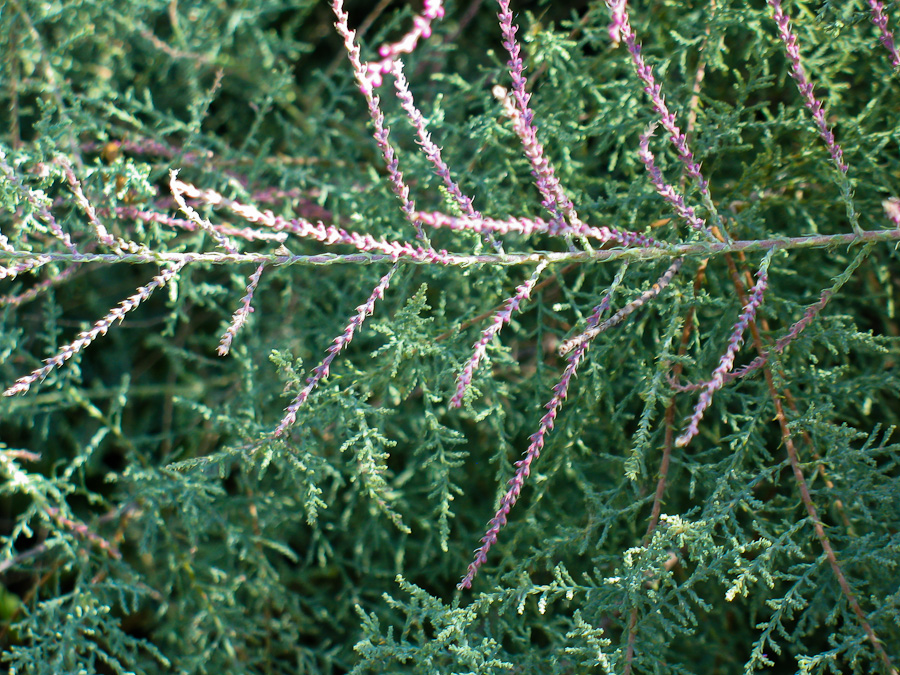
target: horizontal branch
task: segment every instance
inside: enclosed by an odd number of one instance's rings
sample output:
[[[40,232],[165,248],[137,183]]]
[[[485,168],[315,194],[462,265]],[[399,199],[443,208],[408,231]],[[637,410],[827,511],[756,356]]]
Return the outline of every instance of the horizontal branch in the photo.
[[[786,250],[828,248],[861,243],[900,241],[900,228],[894,229],[842,234],[732,241],[727,243],[715,242],[696,242],[659,247],[634,247],[593,251],[463,254],[411,246],[405,247],[395,255],[361,252],[346,254],[287,255],[256,253],[104,253],[42,252],[7,250],[0,250],[0,262],[8,261],[48,263],[54,261],[82,264],[94,263],[167,264],[175,263],[212,265],[249,264],[321,266],[344,264],[373,264],[400,261],[416,264],[438,265],[466,267],[472,265],[488,264],[505,266],[583,262],[601,262],[654,260],[681,257],[705,257],[738,252],[766,252],[774,248]]]

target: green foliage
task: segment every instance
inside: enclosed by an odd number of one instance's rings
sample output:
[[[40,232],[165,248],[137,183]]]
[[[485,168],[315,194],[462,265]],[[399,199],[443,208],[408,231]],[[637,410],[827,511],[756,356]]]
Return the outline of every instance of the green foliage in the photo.
[[[657,117],[624,44],[611,44],[604,2],[513,4],[539,141],[585,223],[639,232],[682,249],[583,252],[548,234],[502,236],[504,254],[472,231],[428,230],[432,248],[483,258],[457,265],[419,264],[402,257],[386,291],[281,437],[272,434],[289,405],[393,262],[345,245],[328,246],[191,202],[211,228],[179,226],[168,175],[286,219],[297,217],[423,247],[399,207],[328,3],[315,0],[12,2],[0,5],[0,146],[14,174],[1,176],[0,378],[8,388],[177,261],[195,255],[168,283],[24,394],[0,400],[0,662],[16,673],[742,673],[895,673],[900,660],[900,445],[897,235],[882,201],[900,195],[900,81],[864,3],[786,4],[806,70],[850,167],[844,182],[799,94],[770,7],[736,1],[635,3],[629,14],[646,58],[711,185],[708,205],[661,130],[649,145],[664,176],[701,215],[736,241],[777,242],[763,305],[737,356],[736,371],[770,349],[769,362],[718,390],[690,446],[673,447],[701,393],[681,385],[707,382],[725,351],[767,247],[719,248],[683,224],[656,191],[638,155],[639,137]],[[402,59],[412,92],[454,178],[487,218],[546,218],[527,156],[492,87],[511,87],[494,4],[487,3],[463,26],[467,3],[448,2],[434,35]],[[607,291],[615,313],[652,288],[677,254],[685,264],[667,288],[593,341],[509,519],[470,590],[456,587],[568,363],[557,347],[581,333]],[[416,209],[463,215],[422,151],[388,77],[377,93]],[[366,61],[404,33],[419,4],[346,3]],[[492,341],[459,410],[448,405],[473,344],[542,257],[551,261],[534,291]],[[267,262],[227,357],[216,349],[260,262]],[[102,225],[133,249],[105,244],[67,177],[67,163]],[[790,331],[828,289],[828,301],[796,337]],[[49,211],[80,253],[68,249],[45,214]],[[841,240],[857,222],[869,242]],[[220,247],[213,229],[237,248],[238,261]],[[898,5],[885,8],[896,27]]]

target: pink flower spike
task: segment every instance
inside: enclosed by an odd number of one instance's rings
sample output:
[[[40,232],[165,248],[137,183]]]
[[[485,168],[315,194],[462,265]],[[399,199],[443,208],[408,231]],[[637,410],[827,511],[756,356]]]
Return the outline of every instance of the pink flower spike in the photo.
[[[205,231],[228,253],[232,254],[238,252],[226,237],[213,226],[208,220],[204,219],[189,205],[186,202],[183,195],[186,184],[177,179],[178,170],[173,168],[170,172],[170,189],[175,200],[181,210],[192,221]]]
[[[380,99],[373,94],[373,88],[381,85],[381,75],[390,71],[390,65],[386,70],[372,71],[372,64],[363,65],[360,59],[360,48],[355,42],[355,32],[350,29],[348,23],[349,16],[343,9],[343,0],[332,0],[332,8],[337,19],[335,26],[342,38],[361,91],[366,99],[375,131],[374,137],[384,159],[393,191],[402,204],[401,209],[406,217],[416,230],[419,239],[427,244],[427,239],[420,223],[414,219],[415,203],[409,196],[410,191],[399,168],[399,161],[389,139],[389,130],[384,125],[384,115],[380,108]],[[376,84],[373,78],[377,78]]]
[[[683,264],[683,258],[676,258],[659,279],[648,289],[635,299],[627,304],[607,320],[594,326],[589,326],[582,334],[564,342],[558,349],[559,355],[565,355],[574,349],[591,340],[601,333],[622,323],[629,315],[655,297],[668,285],[681,268]]]
[[[611,20],[607,30],[613,45],[617,46],[621,42],[623,30],[627,22],[627,16],[625,12],[625,1],[618,2],[606,2],[610,11]]]
[[[386,74],[390,72],[398,55],[411,53],[417,46],[419,39],[428,39],[432,33],[432,21],[443,18],[445,13],[442,0],[425,0],[423,13],[414,17],[412,30],[395,43],[382,45],[378,51],[383,60],[375,64],[366,64],[381,74]]]
[[[774,12],[774,19],[779,31],[779,36],[784,44],[786,53],[791,64],[791,75],[794,80],[807,108],[812,115],[816,128],[828,151],[837,170],[836,182],[847,208],[847,213],[853,232],[858,235],[863,232],[859,224],[859,217],[852,200],[853,189],[847,174],[849,168],[843,159],[842,149],[835,139],[834,133],[827,123],[823,103],[815,97],[814,86],[808,79],[802,63],[797,37],[792,30],[789,18],[782,9],[781,0],[767,0]]]
[[[513,127],[532,166],[532,173],[538,190],[543,198],[542,204],[552,216],[552,222],[558,227],[565,219],[573,227],[578,227],[581,223],[573,203],[566,194],[556,175],[554,170],[545,156],[543,147],[537,138],[537,129],[533,123],[534,111],[528,107],[531,95],[527,92],[520,46],[516,38],[518,27],[514,24],[509,0],[497,0],[500,10],[498,15],[504,45],[510,56],[507,64],[512,82],[512,89],[510,95],[499,85],[493,88],[494,95],[503,103],[505,113],[513,123]]]
[[[381,61],[361,63],[359,47],[353,44],[356,32],[349,29],[348,16],[343,10],[343,0],[332,0],[332,8],[338,19],[336,26],[343,37],[355,71],[360,89],[369,100],[374,91],[383,84],[383,76],[391,72],[400,55],[413,52],[421,38],[428,39],[432,33],[432,22],[444,16],[443,0],[426,0],[423,13],[413,18],[413,28],[397,42],[383,45],[378,50]]]
[[[504,308],[495,315],[490,326],[484,330],[480,339],[475,343],[473,353],[458,377],[456,392],[450,402],[450,406],[457,408],[461,407],[466,390],[471,383],[473,374],[486,354],[487,347],[493,337],[499,333],[503,326],[511,321],[513,315],[519,308],[522,302],[528,299],[541,274],[546,266],[546,262],[541,262],[526,282],[516,288],[516,293],[505,302]]]
[[[187,261],[181,261],[163,270],[146,285],[137,289],[135,293],[124,300],[101,319],[89,330],[79,333],[76,340],[65,346],[54,356],[45,360],[45,366],[19,379],[3,393],[5,397],[27,392],[32,384],[43,379],[54,369],[61,366],[68,360],[88,346],[99,337],[106,334],[110,327],[117,321],[123,321],[127,313],[135,309],[150,297],[156,289],[164,286],[178,274]]]
[[[779,35],[785,46],[786,52],[791,64],[791,75],[795,82],[806,106],[811,112],[819,134],[825,143],[835,165],[841,173],[845,174],[848,170],[848,165],[844,163],[842,151],[827,123],[823,104],[815,97],[813,84],[809,81],[802,63],[797,36],[793,33],[789,18],[782,9],[781,0],[767,0],[769,5],[773,8],[775,21],[779,30]]]
[[[685,447],[699,431],[699,424],[712,401],[713,396],[724,384],[726,375],[732,370],[736,355],[743,341],[743,335],[750,322],[754,320],[758,309],[762,303],[764,294],[768,284],[768,267],[776,248],[772,248],[763,260],[757,274],[757,282],[751,292],[750,297],[733,329],[727,348],[705,389],[701,394],[686,428],[680,437],[676,441],[676,447]]]
[[[436,145],[432,139],[427,127],[427,121],[417,107],[403,72],[402,63],[397,60],[392,70],[395,80],[395,86],[401,106],[407,114],[417,133],[420,147],[425,155],[433,165],[435,174],[442,179],[446,188],[462,212],[467,216],[474,219],[479,219],[483,216],[474,208],[472,199],[463,193],[459,186],[452,178],[449,168],[443,159],[441,148]],[[487,243],[492,245],[498,252],[502,252],[502,248],[499,243],[494,240],[490,233],[485,233],[484,238]],[[412,214],[416,222],[420,222],[420,214]]]
[[[655,162],[655,158],[649,148],[649,141],[656,127],[656,123],[651,123],[644,134],[640,136],[640,143],[638,155],[650,176],[651,181],[661,197],[671,204],[678,216],[691,227],[706,234],[709,239],[716,240],[708,228],[705,220],[697,216],[693,208],[686,205],[684,198],[672,185],[665,183],[661,173]]]
[[[286,410],[283,418],[273,433],[274,437],[279,437],[296,422],[297,412],[316,388],[321,380],[327,377],[330,371],[330,365],[336,357],[352,340],[356,331],[361,328],[366,318],[372,314],[377,300],[383,298],[390,281],[399,266],[396,262],[387,274],[382,277],[365,303],[357,307],[357,313],[353,316],[342,334],[335,338],[332,345],[327,350],[327,355],[319,365],[313,369],[311,376],[307,378],[305,386]]]
[[[126,207],[116,206],[115,211],[117,217],[151,223],[157,223],[169,227],[182,229],[195,232],[198,228],[196,222],[182,218],[172,217],[155,211],[138,209],[130,206]],[[271,241],[281,244],[288,238],[287,232],[274,232],[252,228],[239,228],[228,225],[217,225],[212,225],[217,231],[226,236],[242,238],[248,241]]]
[[[781,338],[777,340],[774,346],[764,353],[754,358],[750,363],[735,371],[726,374],[723,379],[723,385],[744,377],[766,365],[773,354],[780,353],[813,322],[820,312],[827,304],[835,292],[831,289],[826,289],[821,293],[818,301],[807,308],[802,318],[793,324],[786,334]],[[710,381],[698,383],[685,384],[671,383],[672,389],[679,392],[694,391],[708,388]]]
[[[567,396],[568,388],[591,342],[586,340],[567,358],[568,364],[560,380],[552,389],[554,395],[545,406],[548,412],[541,419],[538,430],[530,437],[531,443],[521,459],[515,464],[516,472],[508,483],[509,488],[501,500],[500,507],[490,522],[472,563],[468,566],[466,575],[456,587],[461,590],[469,588],[482,565],[486,562],[488,552],[496,542],[500,531],[507,522],[510,511],[516,503],[533,464],[540,456],[546,437],[554,427],[556,418]],[[596,327],[602,315],[609,307],[610,294],[607,294],[596,308],[588,323],[589,328]]]
[[[895,45],[893,33],[887,28],[888,18],[884,11],[884,4],[878,0],[869,0],[869,3],[872,23],[879,29],[880,33],[879,39],[890,54],[892,64],[895,68],[900,66],[900,55]]]
[[[900,227],[900,198],[892,197],[883,201],[882,204],[885,213],[895,226]]]
[[[71,265],[63,270],[59,273],[40,282],[19,295],[9,295],[0,297],[0,307],[7,305],[18,306],[28,302],[34,299],[51,288],[61,284],[76,273],[80,269],[80,265]],[[3,268],[0,266],[0,278],[3,278]]]
[[[444,250],[438,251],[430,247],[418,246],[405,242],[376,239],[371,234],[364,234],[318,223],[314,224],[302,218],[296,218],[289,221],[273,214],[270,210],[261,211],[252,204],[244,204],[230,199],[212,190],[201,190],[192,185],[177,181],[179,190],[188,197],[200,200],[211,206],[228,208],[237,215],[251,223],[264,225],[278,231],[285,231],[300,237],[310,238],[328,245],[349,245],[362,251],[375,252],[391,256],[395,260],[403,257],[420,262],[429,262],[437,264],[449,264],[453,257]],[[414,216],[419,212],[413,211]]]
[[[260,264],[257,269],[250,277],[250,282],[247,287],[245,296],[242,298],[241,305],[235,312],[233,316],[232,322],[221,339],[219,347],[217,351],[220,356],[224,356],[229,353],[231,344],[234,338],[249,316],[254,310],[251,304],[253,296],[264,268],[266,264]]]
[[[650,99],[653,107],[659,116],[661,124],[669,134],[669,139],[675,148],[687,173],[698,185],[705,206],[714,214],[715,210],[709,190],[708,182],[702,174],[700,164],[696,162],[688,144],[686,136],[678,126],[675,115],[668,109],[661,86],[655,79],[652,69],[643,58],[640,45],[630,24],[626,0],[608,0],[607,5],[611,18],[610,35],[624,40],[631,56],[635,72],[645,85],[644,90]]]
[[[559,227],[541,219],[513,218],[501,220],[479,216],[474,218],[452,216],[439,212],[416,212],[415,217],[425,225],[435,228],[448,228],[453,230],[479,233],[518,234],[529,236],[535,233],[541,233],[553,236],[562,236],[571,235],[592,238],[601,242],[614,241],[624,246],[663,247],[661,243],[651,237],[642,234],[605,227],[594,227],[581,223],[577,229],[563,222]]]
[[[105,245],[112,247],[116,245],[115,238],[108,231],[98,218],[95,210],[91,202],[87,199],[70,163],[64,156],[58,156],[55,161],[58,165],[62,167],[70,187],[76,199],[76,203],[80,206],[87,216],[89,221],[93,226],[98,239]]]

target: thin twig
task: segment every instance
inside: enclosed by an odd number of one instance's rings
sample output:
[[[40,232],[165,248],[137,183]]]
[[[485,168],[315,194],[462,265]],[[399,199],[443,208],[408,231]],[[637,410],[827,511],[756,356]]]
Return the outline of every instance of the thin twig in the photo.
[[[889,656],[868,620],[848,582],[825,531],[825,529],[809,491],[791,435],[790,427],[784,412],[780,397],[775,387],[771,369],[766,367],[764,371],[770,396],[774,404],[785,447],[795,479],[798,485],[803,503],[827,560],[844,596],[860,623],[870,643],[890,675],[897,675],[898,671],[893,665]]]

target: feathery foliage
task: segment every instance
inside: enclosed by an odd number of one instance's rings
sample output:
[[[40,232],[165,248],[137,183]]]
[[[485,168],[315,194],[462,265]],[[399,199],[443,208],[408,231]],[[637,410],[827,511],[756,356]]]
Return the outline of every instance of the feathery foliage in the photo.
[[[0,320],[0,485],[0,662],[18,673],[695,673],[897,673],[900,651],[900,471],[898,463],[900,142],[896,3],[771,1],[389,2],[237,0],[231,2],[7,0],[0,12]]]

